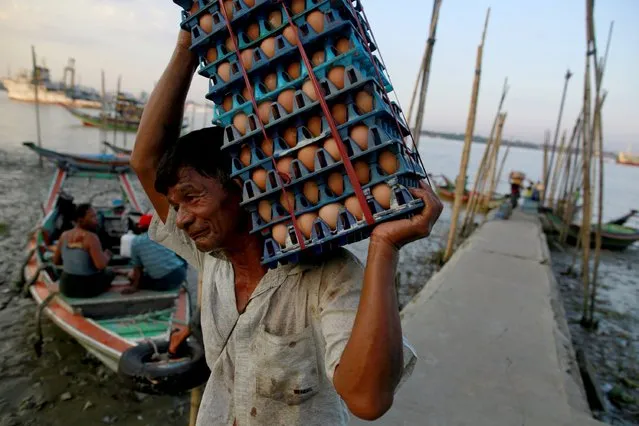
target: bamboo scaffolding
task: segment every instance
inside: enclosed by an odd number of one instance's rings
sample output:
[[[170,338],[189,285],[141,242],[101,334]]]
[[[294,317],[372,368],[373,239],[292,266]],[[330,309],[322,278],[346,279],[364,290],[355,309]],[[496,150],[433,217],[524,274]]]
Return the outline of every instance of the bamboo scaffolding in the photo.
[[[502,176],[506,160],[507,160],[510,149],[510,146],[507,146],[504,155],[503,155],[499,169],[496,180],[497,183],[501,181],[501,176]]]
[[[40,115],[39,106],[39,93],[40,73],[37,66],[37,62],[35,48],[32,44],[31,48],[32,54],[33,73],[32,78],[32,83],[34,87],[35,102],[36,120],[37,142],[38,147],[41,148],[42,147],[41,136]],[[43,166],[43,160],[42,155],[39,155],[39,167],[42,168]]]
[[[488,181],[490,182],[489,189],[487,192],[488,198],[487,200],[490,201],[495,191],[497,183],[496,177],[497,171],[497,162],[501,146],[503,129],[507,117],[507,113],[502,113],[500,117],[500,121],[498,125],[497,133],[494,147],[493,152],[492,160],[490,166],[490,172]]]
[[[480,44],[477,49],[477,53],[474,79],[471,100],[467,122],[464,145],[460,165],[460,169],[456,181],[455,198],[453,212],[446,250],[444,256],[444,261],[449,260],[452,255],[454,248],[460,210],[463,202],[464,183],[468,164],[475,125],[477,108],[477,103],[479,92],[484,45],[490,14],[490,8],[488,8],[486,15],[483,31]]]
[[[549,207],[553,210],[557,208],[558,204],[555,195],[558,175],[563,171],[563,164],[566,146],[567,138],[566,131],[564,131],[559,148],[559,151],[556,164],[551,174],[550,182],[549,199]]]
[[[566,199],[567,186],[571,170],[572,170],[572,158],[575,148],[575,143],[577,142],[579,131],[579,127],[581,123],[581,117],[579,117],[575,126],[572,134],[564,153],[565,161],[562,161],[562,166],[560,169],[557,185],[557,192],[552,191],[551,195],[556,201],[558,211],[559,209],[563,213],[568,207],[569,200]]]

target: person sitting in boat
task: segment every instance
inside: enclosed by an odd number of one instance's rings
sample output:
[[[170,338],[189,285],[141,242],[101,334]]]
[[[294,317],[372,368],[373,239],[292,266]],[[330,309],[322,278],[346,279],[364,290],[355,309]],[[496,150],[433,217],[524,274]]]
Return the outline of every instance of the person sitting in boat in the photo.
[[[53,259],[54,264],[62,266],[63,272],[60,279],[60,292],[65,296],[77,298],[88,298],[96,296],[108,290],[115,276],[114,272],[106,267],[112,256],[110,250],[103,250],[97,234],[98,220],[96,212],[90,204],[79,204],[76,209],[74,228],[62,233],[58,241]]]
[[[137,235],[133,239],[131,243],[131,258],[134,268],[129,277],[132,286],[124,292],[131,293],[141,289],[145,289],[157,291],[168,291],[178,289],[186,279],[187,271],[187,263],[175,254],[175,252],[151,240],[147,232],[152,219],[152,215],[142,215],[134,231]]]

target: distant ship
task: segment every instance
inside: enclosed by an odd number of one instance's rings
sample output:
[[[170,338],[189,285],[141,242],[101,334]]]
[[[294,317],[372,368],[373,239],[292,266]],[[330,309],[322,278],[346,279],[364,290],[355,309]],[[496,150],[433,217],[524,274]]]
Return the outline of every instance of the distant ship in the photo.
[[[634,154],[630,152],[620,152],[618,155],[617,159],[617,163],[620,164],[626,165],[639,166],[639,154]]]
[[[15,78],[5,78],[0,80],[8,92],[8,97],[13,100],[27,102],[35,102],[35,90],[33,82],[35,80],[39,81],[38,88],[38,102],[45,104],[62,104],[70,107],[79,108],[101,108],[102,104],[99,94],[93,89],[81,87],[74,84],[74,79],[75,73],[74,66],[74,60],[70,59],[69,64],[65,69],[65,81],[56,83],[50,80],[50,70],[44,66],[37,66],[35,72],[35,77],[29,71],[23,71]],[[71,83],[68,88],[66,84],[66,78],[67,72],[71,72]]]

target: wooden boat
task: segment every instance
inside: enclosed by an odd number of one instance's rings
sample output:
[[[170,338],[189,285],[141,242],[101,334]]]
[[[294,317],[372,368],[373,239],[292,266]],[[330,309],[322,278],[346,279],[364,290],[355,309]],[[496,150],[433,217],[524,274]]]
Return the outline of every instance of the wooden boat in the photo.
[[[135,119],[120,117],[109,115],[105,117],[101,115],[94,115],[83,112],[65,105],[61,104],[69,113],[80,120],[84,126],[100,128],[107,130],[113,130],[131,132],[136,132],[139,126],[140,120],[139,118]]]
[[[124,173],[130,171],[130,166],[128,158],[111,154],[76,154],[64,153],[39,147],[32,142],[23,142],[23,145],[60,167],[71,170],[75,169],[84,171]]]
[[[455,183],[445,176],[441,174],[442,182],[436,183],[437,193],[441,199],[451,202],[455,202]],[[485,199],[486,196],[482,195],[481,197],[484,201],[480,207],[480,212],[485,213],[500,206],[507,197],[496,194],[493,194],[493,197],[487,203]],[[466,205],[470,199],[472,192],[465,191],[461,202]]]
[[[634,228],[618,224],[618,221],[613,221],[602,225],[602,248],[608,250],[624,250],[639,240],[639,229]],[[543,212],[546,222],[555,233],[560,233],[563,226],[563,221],[561,217],[546,208]],[[575,246],[581,232],[581,226],[577,224],[571,224],[568,229],[567,238],[568,244]],[[591,246],[595,248],[596,240],[596,225],[593,225],[591,233]]]
[[[109,142],[105,141],[102,143],[116,154],[120,155],[124,155],[128,156],[131,155],[132,151],[133,150],[131,150],[114,145]]]

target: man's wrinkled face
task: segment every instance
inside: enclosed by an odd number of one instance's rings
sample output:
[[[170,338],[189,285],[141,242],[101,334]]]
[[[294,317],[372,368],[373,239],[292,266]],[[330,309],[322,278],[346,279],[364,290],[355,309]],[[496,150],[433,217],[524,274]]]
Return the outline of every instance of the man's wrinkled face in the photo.
[[[177,213],[176,225],[187,234],[195,243],[198,250],[205,252],[228,247],[243,217],[240,206],[240,196],[226,190],[218,180],[202,175],[190,167],[185,167],[180,170],[177,184],[169,188],[167,198],[171,206]]]

